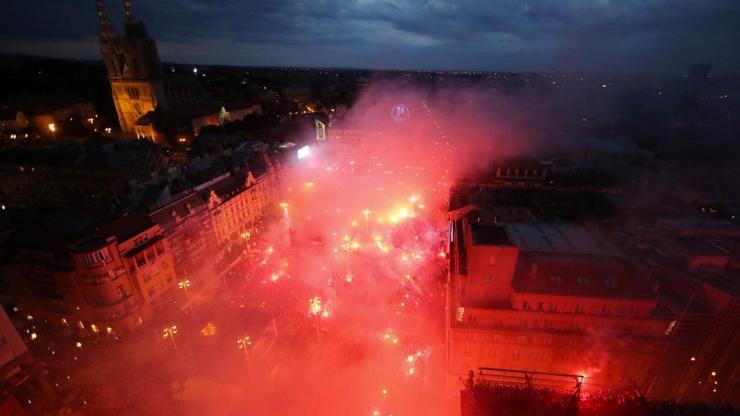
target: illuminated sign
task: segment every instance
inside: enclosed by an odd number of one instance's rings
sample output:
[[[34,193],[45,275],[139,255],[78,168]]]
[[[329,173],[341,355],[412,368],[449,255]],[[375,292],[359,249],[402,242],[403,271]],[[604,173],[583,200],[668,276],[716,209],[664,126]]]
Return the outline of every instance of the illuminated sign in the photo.
[[[324,123],[317,119],[316,121],[315,119],[316,131],[316,140],[319,141],[326,141],[326,126]]]
[[[299,160],[302,159],[306,158],[310,156],[311,152],[310,146],[306,146],[302,147],[297,150],[297,156]]]
[[[410,117],[410,113],[409,108],[402,104],[397,104],[392,108],[391,112],[391,116],[392,120],[396,123],[401,123],[407,121]]]

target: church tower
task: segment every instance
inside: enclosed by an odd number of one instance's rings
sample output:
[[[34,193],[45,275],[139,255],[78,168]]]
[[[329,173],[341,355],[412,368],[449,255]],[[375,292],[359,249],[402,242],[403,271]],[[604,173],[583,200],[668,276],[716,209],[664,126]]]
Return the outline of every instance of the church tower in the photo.
[[[122,37],[113,28],[102,0],[96,0],[100,26],[99,43],[111,85],[113,99],[122,131],[126,133],[134,133],[134,126],[139,118],[158,107],[166,109],[166,101],[162,81],[163,76],[156,43],[147,33],[146,27],[136,19],[131,0],[124,0],[125,20],[125,32]]]

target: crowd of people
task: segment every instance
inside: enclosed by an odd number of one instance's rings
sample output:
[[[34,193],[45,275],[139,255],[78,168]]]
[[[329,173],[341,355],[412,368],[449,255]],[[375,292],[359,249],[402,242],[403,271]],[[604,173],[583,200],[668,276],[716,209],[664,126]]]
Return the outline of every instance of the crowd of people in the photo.
[[[465,389],[461,392],[462,416],[486,416],[490,415],[503,416],[524,416],[528,415],[547,416],[717,416],[740,415],[740,410],[732,407],[699,403],[679,403],[671,401],[655,401],[644,398],[635,391],[583,391],[575,388],[570,392],[526,386],[498,384],[472,377],[465,381]]]

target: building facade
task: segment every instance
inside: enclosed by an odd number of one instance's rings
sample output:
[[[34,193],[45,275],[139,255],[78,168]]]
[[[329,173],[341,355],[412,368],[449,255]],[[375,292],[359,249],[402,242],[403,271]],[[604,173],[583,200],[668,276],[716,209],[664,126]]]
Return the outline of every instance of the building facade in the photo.
[[[278,202],[278,170],[269,164],[266,170],[255,175],[252,171],[248,171],[246,175],[226,174],[194,189],[205,199],[211,218],[215,240],[220,247],[242,238],[248,238],[255,233],[261,220],[271,207],[275,207]]]
[[[24,341],[4,310],[0,307],[0,414],[20,416],[42,414],[53,409],[55,402],[56,394],[48,380],[48,372],[44,364],[34,359]]]
[[[677,377],[672,386],[676,385],[672,394],[678,401],[705,402],[720,404],[729,403],[739,407],[740,401],[737,392],[740,388],[740,286],[737,282],[738,270],[727,273],[731,269],[724,269],[724,273],[701,273],[681,282],[685,286],[692,285],[690,306],[685,308],[676,322],[677,329],[688,332],[693,330],[694,334],[690,347],[673,368],[677,369]],[[699,325],[694,325],[697,305],[709,311],[703,314]]]
[[[100,228],[91,236],[72,245],[72,261],[79,289],[87,307],[96,309],[89,315],[98,317],[110,325],[127,330],[132,330],[151,318],[156,311],[162,307],[162,296],[177,283],[172,252],[159,226],[142,214],[127,214]]]
[[[456,388],[459,378],[481,367],[580,375],[586,376],[586,387],[636,387],[647,390],[654,381],[655,358],[665,350],[673,316],[662,309],[653,294],[642,271],[604,247],[582,228],[575,225],[528,222],[487,222],[473,209],[456,213],[450,224],[450,265],[447,309],[447,374],[449,387]]]
[[[151,318],[157,310],[163,306],[163,296],[177,281],[172,254],[159,226],[143,215],[129,214],[98,228],[95,232],[60,247],[50,248],[20,248],[11,253],[0,269],[5,296],[23,310],[35,316],[65,327],[89,334],[123,334],[134,330]],[[63,241],[62,236],[55,237]]]
[[[215,241],[210,213],[202,197],[196,192],[189,190],[151,208],[149,217],[160,226],[171,250],[177,274],[180,278],[185,279],[189,278],[191,273],[204,264],[213,248],[212,242]]]

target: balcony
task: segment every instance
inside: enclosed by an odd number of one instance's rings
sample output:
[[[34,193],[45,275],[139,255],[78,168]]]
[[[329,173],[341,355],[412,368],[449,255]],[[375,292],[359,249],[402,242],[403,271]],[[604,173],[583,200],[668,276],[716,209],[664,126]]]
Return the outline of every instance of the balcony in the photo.
[[[125,270],[122,266],[114,270],[110,270],[106,273],[99,273],[94,275],[82,277],[78,277],[78,280],[83,283],[96,286],[102,285],[114,282],[125,275]]]
[[[99,318],[97,319],[112,320],[119,319],[135,311],[141,307],[133,295],[129,293],[111,302],[90,302],[88,303],[91,308],[93,313]]]

